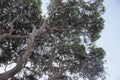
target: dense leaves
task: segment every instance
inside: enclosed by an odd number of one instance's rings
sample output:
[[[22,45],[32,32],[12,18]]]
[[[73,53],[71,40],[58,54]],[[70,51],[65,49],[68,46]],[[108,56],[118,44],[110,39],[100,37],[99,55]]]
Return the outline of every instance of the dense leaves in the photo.
[[[38,26],[40,23],[41,19],[42,19],[40,15],[41,13],[40,8],[41,4],[39,0],[38,1],[30,0],[1,0],[0,3],[0,16],[1,14],[0,19],[0,34],[9,33],[11,28],[11,26],[13,26],[13,30],[11,34],[16,35],[24,35],[28,34],[32,31],[33,27],[38,27]],[[25,46],[25,40],[21,39],[20,40],[18,39],[7,39],[7,38],[1,42],[0,46],[2,50],[2,54],[4,54],[1,58],[0,62],[5,63],[9,60],[11,60],[13,58],[19,58],[24,52],[23,47],[21,46]],[[3,58],[5,59],[2,59]]]
[[[42,21],[46,21],[49,26],[54,29],[56,30],[52,31],[48,31],[48,33],[36,37],[34,41],[34,51],[28,60],[28,62],[26,66],[19,72],[25,74],[20,76],[19,75],[18,73],[18,77],[14,77],[13,80],[21,77],[21,79],[27,80],[28,78],[31,80],[35,80],[40,78],[44,75],[48,76],[48,80],[78,80],[78,78],[82,77],[83,79],[96,80],[99,78],[104,79],[104,59],[105,53],[103,49],[98,47],[95,45],[95,41],[99,39],[100,37],[100,33],[103,28],[104,24],[104,21],[101,16],[104,12],[104,7],[102,3],[104,1],[100,0],[91,0],[87,2],[83,0],[68,0],[65,2],[61,0],[50,0],[50,2],[48,8],[48,16],[51,16],[46,20],[41,17],[41,8],[40,10],[41,2],[38,0],[1,0],[0,3],[0,34],[9,33],[11,28],[10,26],[13,25],[13,29],[12,34],[17,35],[27,35],[32,31],[34,27],[39,28],[38,25],[39,26],[44,22]],[[0,44],[0,47],[2,55],[1,57],[0,55],[0,63],[6,65],[10,62],[16,61],[20,59],[20,58],[24,53],[26,49],[26,39],[9,39],[5,38]],[[13,19],[15,19],[19,14],[19,17],[12,23]],[[74,77],[68,75],[73,75],[74,73]]]

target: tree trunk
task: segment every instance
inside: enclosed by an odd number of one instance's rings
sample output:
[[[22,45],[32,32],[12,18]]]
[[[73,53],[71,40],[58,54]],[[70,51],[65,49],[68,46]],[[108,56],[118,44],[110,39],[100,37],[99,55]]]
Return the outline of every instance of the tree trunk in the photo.
[[[16,74],[22,70],[22,69],[26,64],[28,59],[32,53],[34,49],[33,48],[33,44],[34,40],[37,35],[45,34],[47,30],[46,31],[46,27],[45,22],[41,27],[43,28],[37,29],[33,29],[32,34],[31,32],[29,36],[26,40],[27,45],[28,45],[24,55],[22,57],[17,63],[15,67],[10,70],[0,74],[0,80],[7,80],[12,77]],[[2,41],[3,39],[3,37],[5,36],[1,37]],[[1,41],[1,40],[0,39],[0,41]]]

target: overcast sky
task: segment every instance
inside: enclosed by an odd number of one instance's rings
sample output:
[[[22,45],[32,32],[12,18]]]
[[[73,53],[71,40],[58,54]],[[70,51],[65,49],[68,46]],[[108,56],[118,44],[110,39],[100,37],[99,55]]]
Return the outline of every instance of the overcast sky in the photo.
[[[105,28],[102,32],[101,34],[101,38],[99,39],[97,43],[98,45],[103,47],[105,49],[106,53],[106,58],[107,62],[105,66],[107,67],[107,68],[106,72],[108,73],[107,78],[106,80],[120,80],[120,69],[119,71],[120,65],[120,52],[119,54],[120,50],[119,52],[120,48],[120,0],[104,0],[104,5],[106,9],[106,11],[104,15],[103,16],[105,20]]]

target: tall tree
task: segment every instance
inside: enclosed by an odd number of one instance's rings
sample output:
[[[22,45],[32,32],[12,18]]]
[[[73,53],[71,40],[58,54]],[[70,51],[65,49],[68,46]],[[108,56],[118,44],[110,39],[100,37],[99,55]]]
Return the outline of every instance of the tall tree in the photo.
[[[104,59],[105,53],[103,49],[99,47],[96,46],[95,41],[99,39],[101,30],[102,30],[104,25],[104,21],[101,16],[104,12],[103,0],[91,0],[87,2],[88,1],[80,0],[68,0],[64,2],[65,1],[59,0],[50,0],[50,2],[48,8],[48,17],[44,19],[41,15],[41,4],[40,0],[1,0],[0,3],[0,49],[1,53],[0,60],[0,66],[6,66],[10,64],[11,63],[16,63],[16,65],[10,70],[6,71],[0,75],[0,80],[9,80],[7,79],[15,80],[19,79],[26,80],[35,80],[39,79],[44,75],[48,76],[48,80],[78,80],[78,78],[82,77],[83,79],[96,80],[100,78],[103,79],[105,78],[104,73]],[[69,75],[73,75],[75,77],[73,77]]]

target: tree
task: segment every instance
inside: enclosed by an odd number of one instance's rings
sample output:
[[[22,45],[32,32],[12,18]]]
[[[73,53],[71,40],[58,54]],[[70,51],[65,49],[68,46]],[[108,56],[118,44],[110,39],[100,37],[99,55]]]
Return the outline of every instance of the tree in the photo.
[[[96,46],[95,41],[99,39],[101,30],[102,30],[104,25],[104,21],[101,16],[104,12],[103,0],[91,0],[87,2],[82,0],[68,0],[65,2],[61,0],[50,0],[50,2],[48,8],[48,17],[46,18],[42,17],[41,14],[41,1],[39,0],[1,0],[0,3],[0,52],[1,50],[0,62],[1,66],[6,66],[10,64],[11,63],[16,63],[16,65],[10,70],[6,71],[0,75],[0,80],[9,80],[7,79],[16,80],[36,80],[42,77],[43,74],[47,76],[48,76],[48,80],[78,80],[79,76],[85,79],[93,80],[97,80],[99,78],[103,79],[105,77],[104,74],[104,61],[105,51],[101,48]],[[70,75],[75,74],[73,75],[78,74],[78,76],[72,77],[67,74],[69,73]],[[24,75],[18,75],[22,73]]]

